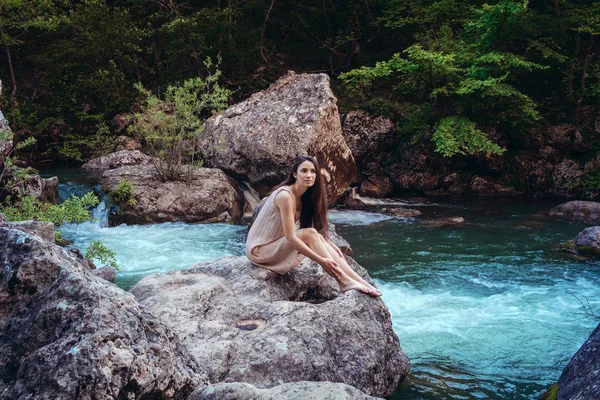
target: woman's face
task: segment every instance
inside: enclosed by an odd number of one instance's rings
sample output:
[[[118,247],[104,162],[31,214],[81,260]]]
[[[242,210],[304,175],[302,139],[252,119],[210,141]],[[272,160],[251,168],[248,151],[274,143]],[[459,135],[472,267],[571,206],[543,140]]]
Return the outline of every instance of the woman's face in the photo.
[[[297,170],[294,174],[294,176],[299,184],[303,186],[310,187],[314,185],[317,176],[317,172],[315,167],[313,163],[307,160],[300,164]]]

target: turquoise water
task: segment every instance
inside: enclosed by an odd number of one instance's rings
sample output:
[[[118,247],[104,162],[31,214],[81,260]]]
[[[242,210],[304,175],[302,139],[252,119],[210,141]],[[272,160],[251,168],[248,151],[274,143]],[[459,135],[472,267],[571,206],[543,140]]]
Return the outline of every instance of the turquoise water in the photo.
[[[382,215],[350,211],[331,215],[341,234],[352,244],[356,260],[367,268],[383,292],[383,299],[391,312],[394,328],[412,364],[411,374],[391,399],[535,399],[558,379],[563,368],[600,321],[590,313],[600,314],[600,264],[595,261],[579,261],[555,252],[552,246],[572,238],[588,225],[551,219],[539,214],[541,207],[518,204],[471,204],[422,207],[423,216],[418,219],[390,219]],[[425,218],[460,215],[468,220],[465,225],[433,227],[422,223]]]
[[[383,292],[383,299],[391,312],[394,329],[412,363],[411,373],[391,399],[535,399],[558,379],[563,368],[600,321],[595,315],[600,315],[600,262],[571,259],[553,250],[553,246],[572,238],[588,225],[545,217],[540,213],[551,206],[514,203],[500,204],[430,204],[421,201],[417,207],[424,215],[416,219],[391,218],[382,214],[353,211],[331,211],[330,218],[353,247],[356,260],[368,270]],[[116,253],[117,261],[123,270],[118,276],[117,284],[126,289],[147,274],[185,268],[201,261],[208,261],[225,256],[243,254],[245,228],[226,224],[198,225],[171,223],[143,226],[126,226],[108,227],[100,221],[62,226],[62,233],[84,252],[91,240],[100,239]],[[452,226],[429,226],[422,221],[445,216],[463,216],[468,223]],[[82,174],[76,173],[63,180],[72,182],[60,187],[66,196],[73,190],[84,191],[79,185]]]

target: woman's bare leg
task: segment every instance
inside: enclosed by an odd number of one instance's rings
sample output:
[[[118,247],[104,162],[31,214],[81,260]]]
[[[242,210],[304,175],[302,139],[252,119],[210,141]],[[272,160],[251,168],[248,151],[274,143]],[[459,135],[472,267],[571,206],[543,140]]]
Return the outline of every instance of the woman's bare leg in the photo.
[[[323,269],[337,281],[342,292],[350,290],[357,290],[368,294],[372,294],[370,288],[366,286],[361,282],[351,278],[340,265],[339,269],[335,271],[330,271],[324,268]],[[321,236],[314,228],[304,228],[301,232],[301,240],[307,244],[315,253],[322,257],[332,258],[327,248],[323,243]]]
[[[329,244],[321,234],[318,235],[330,255],[339,265],[346,274],[352,279],[361,283],[365,286],[370,290],[369,294],[372,294],[376,296],[381,296],[382,293],[364,279],[350,267],[348,263],[344,257],[339,255],[335,249]]]

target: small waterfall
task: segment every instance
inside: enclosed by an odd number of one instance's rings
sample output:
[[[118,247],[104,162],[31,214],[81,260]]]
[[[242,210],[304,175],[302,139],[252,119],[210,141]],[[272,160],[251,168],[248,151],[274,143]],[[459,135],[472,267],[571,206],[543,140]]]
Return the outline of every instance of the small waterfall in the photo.
[[[106,205],[111,203],[108,196],[104,193],[99,185],[91,186],[79,183],[68,182],[63,184],[59,184],[59,203],[63,202],[72,196],[81,197],[90,192],[94,192],[95,195],[99,197],[99,204],[91,211],[91,215],[95,222],[102,228],[108,227],[108,216],[110,207]]]
[[[111,203],[110,202],[108,195],[103,192],[101,187],[99,185],[94,187],[94,189],[98,196],[100,200],[98,205],[92,210],[91,215],[99,224],[101,228],[107,228],[109,225],[109,209],[111,208],[106,205]]]
[[[378,206],[382,207],[397,206],[407,207],[424,206],[440,206],[440,204],[425,202],[412,202],[404,201],[400,199],[390,198],[376,198],[366,197],[360,196],[358,192],[356,187],[351,188],[351,197],[359,202],[369,206]]]
[[[245,200],[244,208],[243,213],[244,211],[244,217],[252,217],[253,212],[255,208],[261,200],[259,194],[251,187],[249,183],[244,181],[240,181],[239,185],[243,193]]]

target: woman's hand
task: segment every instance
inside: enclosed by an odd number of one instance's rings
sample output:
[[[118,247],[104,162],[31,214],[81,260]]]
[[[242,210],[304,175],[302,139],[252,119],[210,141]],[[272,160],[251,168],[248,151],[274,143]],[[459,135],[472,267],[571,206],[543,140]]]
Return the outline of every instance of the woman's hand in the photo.
[[[336,278],[340,278],[342,273],[341,269],[338,264],[334,259],[327,257],[328,258],[323,258],[319,264],[329,273],[334,275]]]

